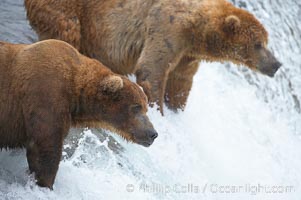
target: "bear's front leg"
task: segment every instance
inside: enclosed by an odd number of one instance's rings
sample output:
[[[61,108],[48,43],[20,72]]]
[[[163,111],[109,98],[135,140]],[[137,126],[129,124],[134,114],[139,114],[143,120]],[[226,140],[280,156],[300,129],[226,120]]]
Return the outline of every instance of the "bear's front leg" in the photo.
[[[164,41],[157,41],[153,40],[146,42],[146,44],[137,63],[136,68],[137,83],[143,88],[148,98],[149,103],[151,106],[155,103],[159,106],[159,110],[163,116],[163,109],[164,95],[167,81],[169,74],[177,64],[181,56],[180,52],[173,49],[172,42],[167,39],[161,38],[163,37],[158,37],[157,40],[161,39]],[[161,45],[159,46],[153,46],[155,45]]]
[[[170,72],[167,83],[165,95],[165,101],[169,109],[176,111],[179,109],[184,110],[186,103],[188,97],[192,86],[193,81],[193,77],[196,73],[198,69],[199,63],[192,58],[183,57],[182,59],[176,67],[172,72]]]
[[[155,104],[157,104],[162,115],[163,115],[163,98],[166,85],[167,77],[168,77],[167,70],[160,69],[156,69],[156,67],[153,67],[153,69],[148,69],[152,67],[146,67],[142,64],[143,67],[136,72],[137,80],[137,82],[143,89],[148,98],[148,101],[151,107]]]
[[[53,138],[47,138],[47,143],[52,143],[51,145],[49,144],[42,144],[43,142],[36,140],[35,139],[30,142],[29,143],[27,149],[27,159],[29,167],[31,173],[35,173],[35,179],[37,180],[37,184],[42,187],[47,187],[53,190],[53,186],[55,178],[58,168],[61,157],[62,151],[62,146],[59,141],[58,144],[54,144],[50,141],[54,141]]]
[[[28,140],[26,145],[27,153],[27,159],[30,171],[30,172],[35,173],[35,177],[39,186],[43,187],[47,187],[52,189],[59,165],[61,159],[63,142],[64,138],[68,132],[70,126],[70,122],[69,115],[65,113],[63,108],[59,111],[55,111],[60,108],[58,103],[57,107],[51,106],[47,106],[47,109],[42,106],[37,105],[33,107],[29,106],[24,109],[24,116],[26,127],[26,132]]]

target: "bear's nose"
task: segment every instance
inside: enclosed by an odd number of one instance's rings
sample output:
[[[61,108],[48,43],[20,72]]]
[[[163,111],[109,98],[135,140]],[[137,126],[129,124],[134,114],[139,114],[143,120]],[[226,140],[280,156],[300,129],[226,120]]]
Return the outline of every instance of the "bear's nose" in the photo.
[[[158,133],[154,130],[150,130],[152,131],[148,131],[147,134],[149,138],[153,140],[157,138],[158,137]]]
[[[282,65],[282,62],[281,64],[278,60],[273,66],[273,68],[278,70]]]
[[[281,66],[282,64],[278,61],[276,61],[272,66],[272,67],[268,73],[267,75],[271,77],[275,77],[274,76],[278,70]]]

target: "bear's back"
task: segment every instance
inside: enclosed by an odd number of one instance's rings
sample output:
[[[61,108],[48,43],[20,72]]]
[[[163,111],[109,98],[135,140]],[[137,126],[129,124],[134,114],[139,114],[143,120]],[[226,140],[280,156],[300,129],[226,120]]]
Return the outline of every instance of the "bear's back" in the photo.
[[[1,81],[0,88],[5,80],[6,83],[6,78],[10,73],[10,68],[14,60],[16,55],[19,51],[20,49],[24,47],[24,45],[17,44],[13,44],[2,42],[0,41],[0,80]]]

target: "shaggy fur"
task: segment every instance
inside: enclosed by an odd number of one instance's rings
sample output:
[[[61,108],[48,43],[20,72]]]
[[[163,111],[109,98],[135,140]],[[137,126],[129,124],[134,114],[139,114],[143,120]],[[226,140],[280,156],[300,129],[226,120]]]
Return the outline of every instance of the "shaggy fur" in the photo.
[[[164,100],[171,109],[184,108],[192,83],[192,79],[198,68],[198,62],[202,60],[211,61],[230,61],[237,64],[242,64],[272,77],[281,65],[266,48],[268,37],[267,31],[253,15],[244,10],[235,7],[225,0],[96,0],[25,0],[27,15],[31,25],[38,34],[41,40],[48,38],[54,38],[63,40],[71,44],[87,56],[98,59],[117,73],[123,74],[136,73],[138,83],[142,86],[150,101],[158,104],[163,114],[162,105]]]
[[[97,61],[79,54],[77,50],[65,42],[53,40],[47,40],[30,45],[18,45],[0,42],[0,148],[26,148],[29,167],[30,171],[35,173],[38,185],[52,188],[61,157],[63,141],[71,126],[76,127],[86,127],[105,128],[116,132],[127,140],[146,146],[151,145],[157,134],[147,116],[147,98],[139,86],[131,82],[127,78],[117,75]]]

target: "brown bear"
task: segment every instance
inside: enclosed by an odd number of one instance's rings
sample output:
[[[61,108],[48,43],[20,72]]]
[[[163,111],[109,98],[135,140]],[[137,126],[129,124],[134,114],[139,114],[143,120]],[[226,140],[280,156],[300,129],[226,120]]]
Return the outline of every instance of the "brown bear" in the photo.
[[[234,6],[225,0],[100,0],[62,0],[58,1],[52,0],[25,0],[25,5],[29,21],[41,40],[51,38],[61,39],[73,45],[82,53],[90,57],[98,59],[117,73],[123,74],[136,73],[138,84],[142,86],[150,101],[158,104],[163,115],[163,106],[164,99],[170,109],[184,108],[192,85],[192,79],[198,68],[198,62],[202,60],[209,61],[230,61],[237,64],[242,64],[272,77],[281,65],[267,48],[268,34],[260,22],[250,13]]]
[[[146,114],[147,110],[147,98],[140,87],[123,76],[115,74],[98,61],[79,54],[77,50],[70,45],[62,41],[47,40],[30,45],[1,43],[0,44],[0,148],[26,148],[30,172],[34,172],[39,186],[52,188],[62,153],[63,140],[67,134],[70,127],[91,127],[104,128],[114,131],[127,140],[146,146],[150,146],[158,135]]]

